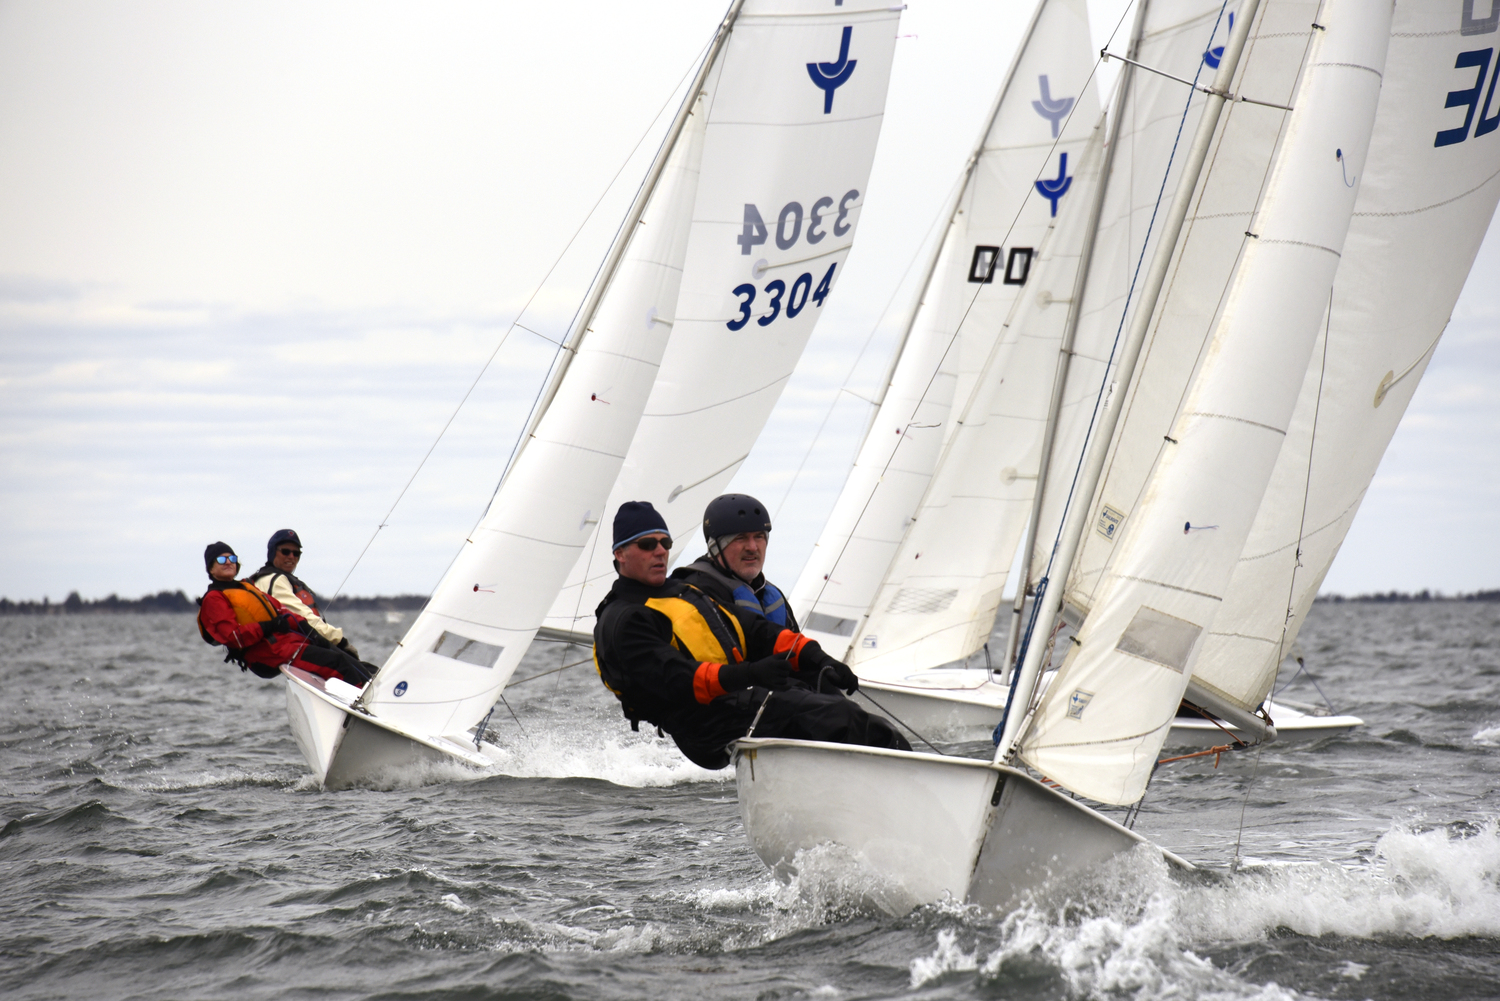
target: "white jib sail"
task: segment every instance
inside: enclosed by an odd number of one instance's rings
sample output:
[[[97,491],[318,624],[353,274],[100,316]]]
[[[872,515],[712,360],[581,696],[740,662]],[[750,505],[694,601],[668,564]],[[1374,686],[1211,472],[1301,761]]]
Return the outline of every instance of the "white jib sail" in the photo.
[[[699,278],[684,281],[673,334],[628,457],[592,536],[547,615],[546,626],[572,635],[592,630],[594,610],[615,578],[610,547],[611,517],[624,500],[651,501],[681,545],[700,532],[703,509],[725,486],[748,454],[799,358],[853,244],[881,124],[900,8],[854,2],[842,7],[812,0],[749,0],[738,20],[720,85],[707,111],[708,125],[699,202],[705,229],[688,262]]]
[[[1370,152],[1335,281],[1325,340],[1315,347],[1285,444],[1229,588],[1193,671],[1194,683],[1251,712],[1263,701],[1346,534],[1383,454],[1442,333],[1500,198],[1500,101],[1484,105],[1499,71],[1500,22],[1466,13],[1460,5],[1397,4]]]
[[[1289,120],[1250,229],[1238,242],[1240,257],[1202,363],[1175,420],[1166,427],[1163,449],[1099,590],[1096,604],[1020,744],[1020,759],[1077,793],[1106,803],[1125,804],[1140,799],[1189,678],[1203,632],[1210,628],[1267,486],[1300,390],[1350,221],[1356,189],[1345,184],[1346,168],[1357,176],[1365,167],[1390,28],[1390,6],[1354,0],[1330,0],[1319,13]],[[1170,311],[1172,289],[1161,304]]]
[[[888,568],[851,656],[863,676],[879,680],[965,658],[979,649],[988,638],[1015,553],[1027,525],[1035,491],[1052,382],[1090,215],[1088,210],[1103,159],[1105,123],[1096,115],[1092,138],[1079,157],[1074,183],[1077,201],[1037,246],[1038,259],[1019,299],[1015,301],[969,396],[954,418],[952,430],[910,528]]]
[[[868,653],[854,642],[857,627],[867,615],[930,480],[941,446],[951,433],[950,406],[967,400],[1018,296],[1036,293],[1027,280],[1043,239],[1056,217],[1076,213],[1085,201],[1077,177],[1083,151],[1098,118],[1098,101],[1090,76],[1094,58],[1083,0],[1042,0],[970,160],[933,270],[881,406],[873,419],[847,481],[791,596],[804,628],[831,653],[861,661]]]

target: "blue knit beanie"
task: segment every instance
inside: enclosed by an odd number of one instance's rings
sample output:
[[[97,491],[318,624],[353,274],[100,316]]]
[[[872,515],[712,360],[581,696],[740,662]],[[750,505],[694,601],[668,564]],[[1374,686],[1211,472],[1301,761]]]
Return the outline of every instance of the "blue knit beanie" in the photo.
[[[627,501],[621,505],[616,514],[613,524],[613,541],[612,550],[616,550],[632,541],[643,536],[655,533],[666,533],[670,538],[670,533],[664,519],[654,508],[650,502],[638,501]]]

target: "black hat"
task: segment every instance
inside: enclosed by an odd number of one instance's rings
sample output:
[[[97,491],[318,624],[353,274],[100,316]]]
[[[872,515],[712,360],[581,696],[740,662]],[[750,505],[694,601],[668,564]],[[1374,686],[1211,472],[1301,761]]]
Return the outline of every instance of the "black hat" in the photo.
[[[298,549],[302,549],[302,544],[296,532],[291,529],[282,529],[273,534],[267,544],[267,563],[273,562],[276,554],[277,547],[281,544],[289,542],[294,544]]]
[[[738,494],[724,494],[710,501],[704,512],[703,525],[705,539],[711,542],[719,538],[757,531],[770,532],[772,527],[770,519],[763,505],[750,495]]]
[[[665,533],[670,537],[670,533],[664,519],[654,508],[650,502],[638,501],[627,501],[621,505],[616,514],[613,524],[613,540],[612,551],[638,538],[653,533]]]
[[[224,542],[220,541],[209,544],[204,551],[204,559],[206,572],[210,570],[214,564],[216,556],[235,553],[233,547]]]

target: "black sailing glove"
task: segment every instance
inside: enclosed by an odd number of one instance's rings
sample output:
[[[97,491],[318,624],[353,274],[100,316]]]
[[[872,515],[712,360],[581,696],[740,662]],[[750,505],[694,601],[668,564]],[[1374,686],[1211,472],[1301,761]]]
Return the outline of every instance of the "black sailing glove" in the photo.
[[[347,637],[341,639],[337,645],[339,649],[348,654],[357,660],[360,659],[357,649],[348,641]]]
[[[292,631],[294,627],[289,623],[289,613],[282,612],[271,619],[261,623],[262,632],[264,637],[268,638],[274,635],[282,634]]]
[[[851,696],[858,689],[858,678],[848,666],[828,655],[814,640],[804,645],[798,657],[801,668],[801,674],[812,678],[818,690],[822,692],[825,679]]]
[[[749,687],[754,685],[771,689],[785,689],[792,669],[788,661],[773,657],[750,662],[724,665],[719,669],[719,685],[727,691],[732,691]]]

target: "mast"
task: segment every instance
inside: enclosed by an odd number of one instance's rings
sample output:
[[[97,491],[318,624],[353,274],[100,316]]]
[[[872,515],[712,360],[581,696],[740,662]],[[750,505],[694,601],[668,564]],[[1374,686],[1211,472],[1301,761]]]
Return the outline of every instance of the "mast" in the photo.
[[[1093,506],[1092,502],[1143,343],[1149,328],[1226,100],[1256,16],[1260,0],[1246,0],[1218,67],[1144,287],[1122,350],[1120,362],[1071,508],[1066,517],[1055,570],[1064,581],[1074,561]],[[1039,679],[1046,643],[1031,643],[1012,689],[994,759],[998,764],[1011,755]],[[1033,636],[1047,634],[1061,609],[1066,587],[1048,588]]]
[[[1027,593],[1041,515],[1043,495],[1049,474],[1057,426],[1081,312],[1082,301],[1092,263],[1099,221],[1109,186],[1126,97],[1135,68],[1132,62],[1125,62],[1117,87],[1100,178],[1091,207],[1085,242],[1069,303],[1069,310],[1059,354],[1042,442],[1036,489],[1027,530],[1023,540],[1023,557],[1007,640],[1007,651],[1003,662],[1008,672],[1013,669],[1018,647],[1021,622]],[[1130,60],[1137,60],[1149,0],[1139,0],[1128,51]]]

